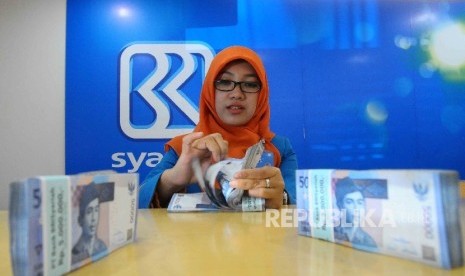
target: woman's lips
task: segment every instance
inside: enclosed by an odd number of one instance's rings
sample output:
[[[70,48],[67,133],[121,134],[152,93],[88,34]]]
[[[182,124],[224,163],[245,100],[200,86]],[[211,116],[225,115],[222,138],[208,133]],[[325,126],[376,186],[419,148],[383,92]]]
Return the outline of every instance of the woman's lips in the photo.
[[[241,105],[230,105],[226,107],[228,108],[227,109],[231,112],[230,113],[234,114],[238,114],[242,112],[245,108]]]

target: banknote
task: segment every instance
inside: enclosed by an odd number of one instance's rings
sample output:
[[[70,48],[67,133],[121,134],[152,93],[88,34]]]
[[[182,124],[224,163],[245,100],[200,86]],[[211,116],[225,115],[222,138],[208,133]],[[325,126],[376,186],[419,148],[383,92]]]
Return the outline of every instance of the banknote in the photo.
[[[219,162],[209,167],[205,175],[205,188],[211,191],[206,193],[213,195],[212,202],[216,203],[221,208],[248,211],[260,211],[264,210],[264,199],[244,196],[244,191],[240,189],[230,187],[229,182],[233,179],[233,175],[238,171],[242,169],[248,169],[255,168],[259,162],[264,152],[264,141],[260,140],[258,143],[248,148],[243,159],[236,159],[230,158]],[[263,206],[257,210],[255,206]],[[251,210],[249,206],[254,206]]]
[[[352,247],[356,249],[398,257],[420,262],[430,265],[448,269],[463,265],[462,235],[460,223],[459,204],[459,174],[455,171],[437,170],[347,170],[318,169],[314,170],[296,170],[297,194],[297,206],[299,214],[298,234],[312,237]]]
[[[265,199],[252,197],[245,195],[244,190],[231,187],[229,184],[236,172],[242,169],[248,169],[253,168],[271,163],[268,159],[273,158],[269,153],[264,151],[264,141],[261,141],[247,149],[245,156],[241,159],[229,158],[216,163],[209,167],[205,173],[203,173],[198,159],[193,160],[192,168],[201,188],[207,196],[213,206],[219,209],[242,211],[264,211]],[[206,204],[204,201],[194,204],[193,200],[197,198],[206,199],[203,197],[193,197],[179,196],[176,194],[172,198],[168,207],[168,211],[178,212],[187,211],[199,211],[203,208],[196,208],[192,209],[193,205],[203,206]],[[170,207],[176,206],[176,210]]]
[[[60,275],[95,261],[106,256],[116,249],[134,241],[136,234],[138,191],[138,174],[121,174],[104,172],[95,174],[88,174],[33,177],[11,183],[10,192],[9,222],[10,226],[10,249],[14,275]]]
[[[232,181],[234,174],[242,168],[245,162],[241,159],[228,159],[219,162],[209,167],[205,175],[205,179],[207,190],[210,190],[214,197],[214,200],[219,203],[220,207],[237,209],[241,209],[242,198],[244,191],[240,189],[233,188],[229,186],[229,182]]]
[[[219,209],[217,205],[213,204],[205,192],[201,192],[199,193],[175,193],[172,198],[167,208],[168,212],[197,212],[218,211]]]

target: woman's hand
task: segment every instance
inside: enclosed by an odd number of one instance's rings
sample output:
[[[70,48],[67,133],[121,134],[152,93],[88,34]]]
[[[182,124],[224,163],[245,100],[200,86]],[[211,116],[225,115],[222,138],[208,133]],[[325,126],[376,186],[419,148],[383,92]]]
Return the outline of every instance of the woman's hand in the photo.
[[[278,209],[281,208],[283,202],[284,182],[280,169],[275,167],[267,166],[261,168],[249,169],[245,169],[238,172],[234,175],[234,179],[230,183],[231,187],[247,190],[250,196],[264,198],[266,203],[265,204],[266,208]]]
[[[192,161],[194,158],[198,158],[200,162],[203,172],[212,164],[222,160],[225,158],[228,152],[228,143],[219,133],[215,133],[208,135],[204,136],[202,132],[195,132],[185,136],[183,139],[182,152],[178,162],[184,166],[186,166],[190,169],[192,166]]]
[[[228,141],[224,140],[221,134],[215,133],[204,136],[202,132],[195,132],[185,136],[183,139],[183,154],[195,156],[201,159],[204,159],[212,157],[213,161],[217,162],[225,158],[228,152]]]
[[[228,151],[228,143],[222,138],[221,134],[217,133],[204,136],[203,132],[194,132],[183,136],[182,152],[173,168],[165,170],[161,176],[157,188],[158,196],[161,206],[166,206],[174,193],[181,191],[183,189],[188,185],[196,181],[192,168],[192,162],[195,157],[199,159],[203,172],[213,163],[224,159]]]
[[[197,180],[193,177],[192,162],[195,158],[199,159],[201,166],[204,172],[212,163],[218,162],[226,157],[228,150],[228,143],[222,138],[221,134],[217,133],[204,136],[203,132],[194,132],[184,136],[182,144],[182,152],[177,162],[174,167],[164,172],[161,181],[162,185],[168,184],[169,187],[175,190],[178,190]]]

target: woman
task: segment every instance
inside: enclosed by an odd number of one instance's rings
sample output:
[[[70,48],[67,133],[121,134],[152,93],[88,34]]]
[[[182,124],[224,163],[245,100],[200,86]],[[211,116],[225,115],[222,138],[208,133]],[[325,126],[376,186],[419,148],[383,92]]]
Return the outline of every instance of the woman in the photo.
[[[250,196],[265,198],[265,208],[280,208],[283,203],[283,196],[289,195],[291,202],[295,197],[295,171],[297,167],[296,156],[288,139],[274,134],[269,128],[270,116],[268,83],[264,67],[259,56],[250,49],[240,46],[232,46],[218,53],[213,60],[205,78],[201,93],[199,110],[200,114],[199,122],[193,133],[176,137],[169,141],[165,146],[166,153],[161,161],[149,174],[140,187],[139,208],[156,207],[166,207],[173,194],[179,192],[191,192],[200,191],[197,185],[189,185],[197,182],[192,171],[192,161],[197,157],[200,161],[204,171],[212,164],[226,158],[243,158],[247,149],[264,138],[266,154],[272,153],[274,166],[266,166],[261,168],[242,170],[234,175],[234,180],[229,183],[231,187],[247,190]]]

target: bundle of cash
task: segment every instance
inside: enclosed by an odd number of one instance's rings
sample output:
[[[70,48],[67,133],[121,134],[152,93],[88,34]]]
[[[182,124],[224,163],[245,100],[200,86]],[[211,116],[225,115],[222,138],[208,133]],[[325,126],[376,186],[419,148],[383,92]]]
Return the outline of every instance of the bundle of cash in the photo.
[[[264,141],[260,140],[259,142],[247,149],[244,159],[235,159],[231,158],[220,161],[209,167],[204,176],[198,159],[194,159],[192,166],[193,170],[199,185],[207,197],[201,195],[195,196],[187,196],[183,194],[174,194],[168,207],[168,211],[174,212],[193,211],[199,211],[204,210],[209,211],[217,209],[240,211],[265,211],[265,200],[262,198],[257,198],[244,195],[244,190],[233,188],[229,186],[229,182],[233,179],[233,175],[241,169],[250,169],[258,166],[256,165],[268,163],[271,157],[264,152]]]
[[[462,235],[460,221],[459,177],[457,171],[440,170],[346,170],[317,169],[313,170],[296,170],[298,221],[298,234],[321,239],[366,251],[398,257],[420,262],[433,266],[449,269],[463,265]]]
[[[136,232],[138,193],[138,174],[122,174],[104,172],[89,174],[33,177],[10,183],[9,225],[10,229],[10,249],[14,275],[60,275],[102,258],[114,250],[134,241]]]

